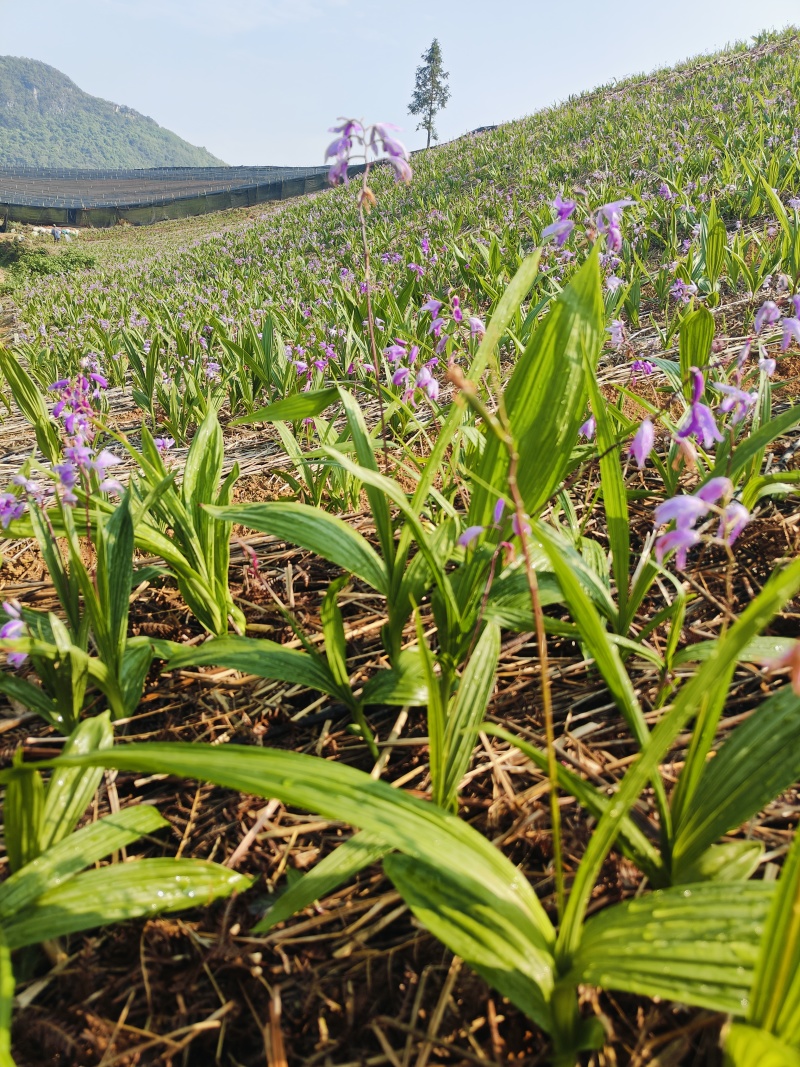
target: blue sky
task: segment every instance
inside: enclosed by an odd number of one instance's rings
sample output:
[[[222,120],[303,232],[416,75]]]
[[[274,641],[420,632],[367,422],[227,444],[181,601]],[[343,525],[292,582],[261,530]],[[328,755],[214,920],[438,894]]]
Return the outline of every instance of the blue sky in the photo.
[[[452,91],[451,102],[438,121],[441,141],[480,126],[520,117],[581,90],[661,66],[747,38],[761,30],[800,22],[797,0],[773,0],[767,5],[747,0],[619,0],[612,4],[585,0],[547,4],[537,0],[229,0],[1,0],[3,53],[42,60],[62,70],[87,92],[135,108],[195,144],[204,145],[231,164],[316,164],[330,138],[326,131],[341,114],[395,123],[405,129],[401,138],[412,148],[425,144],[407,108],[420,55],[435,35],[440,40]]]

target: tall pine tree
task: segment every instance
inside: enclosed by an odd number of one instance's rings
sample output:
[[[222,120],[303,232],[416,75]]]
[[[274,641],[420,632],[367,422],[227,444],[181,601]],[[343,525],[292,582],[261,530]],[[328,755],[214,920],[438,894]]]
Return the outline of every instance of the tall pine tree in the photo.
[[[438,135],[434,123],[435,115],[445,107],[450,97],[450,90],[447,84],[449,73],[443,70],[441,46],[435,37],[429,48],[422,56],[423,64],[416,70],[416,82],[409,108],[410,114],[423,117],[416,128],[427,131],[427,141],[426,148],[430,147],[431,139],[438,140]]]

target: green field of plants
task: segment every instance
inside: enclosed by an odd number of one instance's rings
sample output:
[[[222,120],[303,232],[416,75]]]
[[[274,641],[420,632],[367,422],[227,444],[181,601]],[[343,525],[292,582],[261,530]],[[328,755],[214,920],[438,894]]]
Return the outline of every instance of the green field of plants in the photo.
[[[366,152],[370,168],[326,192],[271,209],[80,237],[81,256],[33,270],[29,254],[7,280],[8,338],[0,352],[2,583],[4,880],[0,884],[0,1064],[380,1065],[487,1064],[800,1066],[800,598],[800,33],[790,30],[582,96],[527,118],[408,158],[391,127],[339,120],[329,152],[336,180]]]

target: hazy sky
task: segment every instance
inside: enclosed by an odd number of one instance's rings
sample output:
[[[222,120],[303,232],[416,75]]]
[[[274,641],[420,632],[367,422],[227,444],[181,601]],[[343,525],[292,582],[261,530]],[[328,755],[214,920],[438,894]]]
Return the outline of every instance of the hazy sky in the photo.
[[[42,60],[62,70],[87,92],[137,109],[196,145],[203,145],[230,164],[317,164],[329,139],[327,129],[340,114],[397,123],[410,148],[425,144],[407,109],[420,56],[435,35],[439,37],[452,91],[451,102],[438,123],[441,141],[478,127],[522,116],[578,91],[746,39],[761,30],[800,22],[799,0],[671,0],[667,3],[650,0],[575,0],[551,4],[537,0],[197,0],[2,0],[2,52]]]

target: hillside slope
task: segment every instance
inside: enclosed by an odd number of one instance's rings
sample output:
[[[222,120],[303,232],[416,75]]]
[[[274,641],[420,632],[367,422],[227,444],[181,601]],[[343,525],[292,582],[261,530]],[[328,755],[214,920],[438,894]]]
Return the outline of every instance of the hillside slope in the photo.
[[[535,300],[547,300],[571,278],[597,206],[624,197],[636,202],[627,214],[626,240],[619,254],[602,257],[609,318],[623,318],[634,331],[654,313],[674,319],[680,304],[671,292],[678,280],[691,285],[702,273],[702,232],[712,201],[728,232],[729,251],[722,287],[732,299],[759,290],[781,258],[781,237],[759,176],[763,174],[785,203],[800,196],[796,100],[800,98],[800,33],[791,29],[748,47],[743,45],[584,94],[525,118],[414,157],[411,185],[396,184],[385,169],[378,168],[370,182],[379,202],[368,219],[379,314],[401,295],[415,341],[429,344],[425,314],[412,313],[431,294],[458,293],[463,304],[488,317],[523,257],[537,247],[554,214],[550,204],[558,193],[578,198],[576,236],[563,250],[546,243],[533,293]],[[248,323],[272,313],[285,340],[302,346],[351,319],[359,335],[366,315],[356,201],[352,187],[340,187],[253,218],[251,210],[219,222],[213,217],[135,231],[126,228],[84,237],[99,260],[97,272],[20,288],[15,294],[19,324],[32,343],[22,351],[35,364],[39,329],[46,328],[60,372],[77,367],[86,351],[98,345],[92,316],[108,325],[107,351],[119,351],[130,318],[159,320],[162,306],[181,312],[181,323],[164,322],[160,336],[174,345],[190,341],[205,359],[211,314],[215,317],[211,349],[222,331],[237,343]],[[79,322],[68,307],[77,291],[86,302]]]
[[[84,92],[64,74],[45,63],[21,57],[0,56],[0,162],[4,165],[29,165],[53,167],[107,167],[202,166],[220,165],[222,161],[203,148],[194,146],[130,108],[112,103]]]

